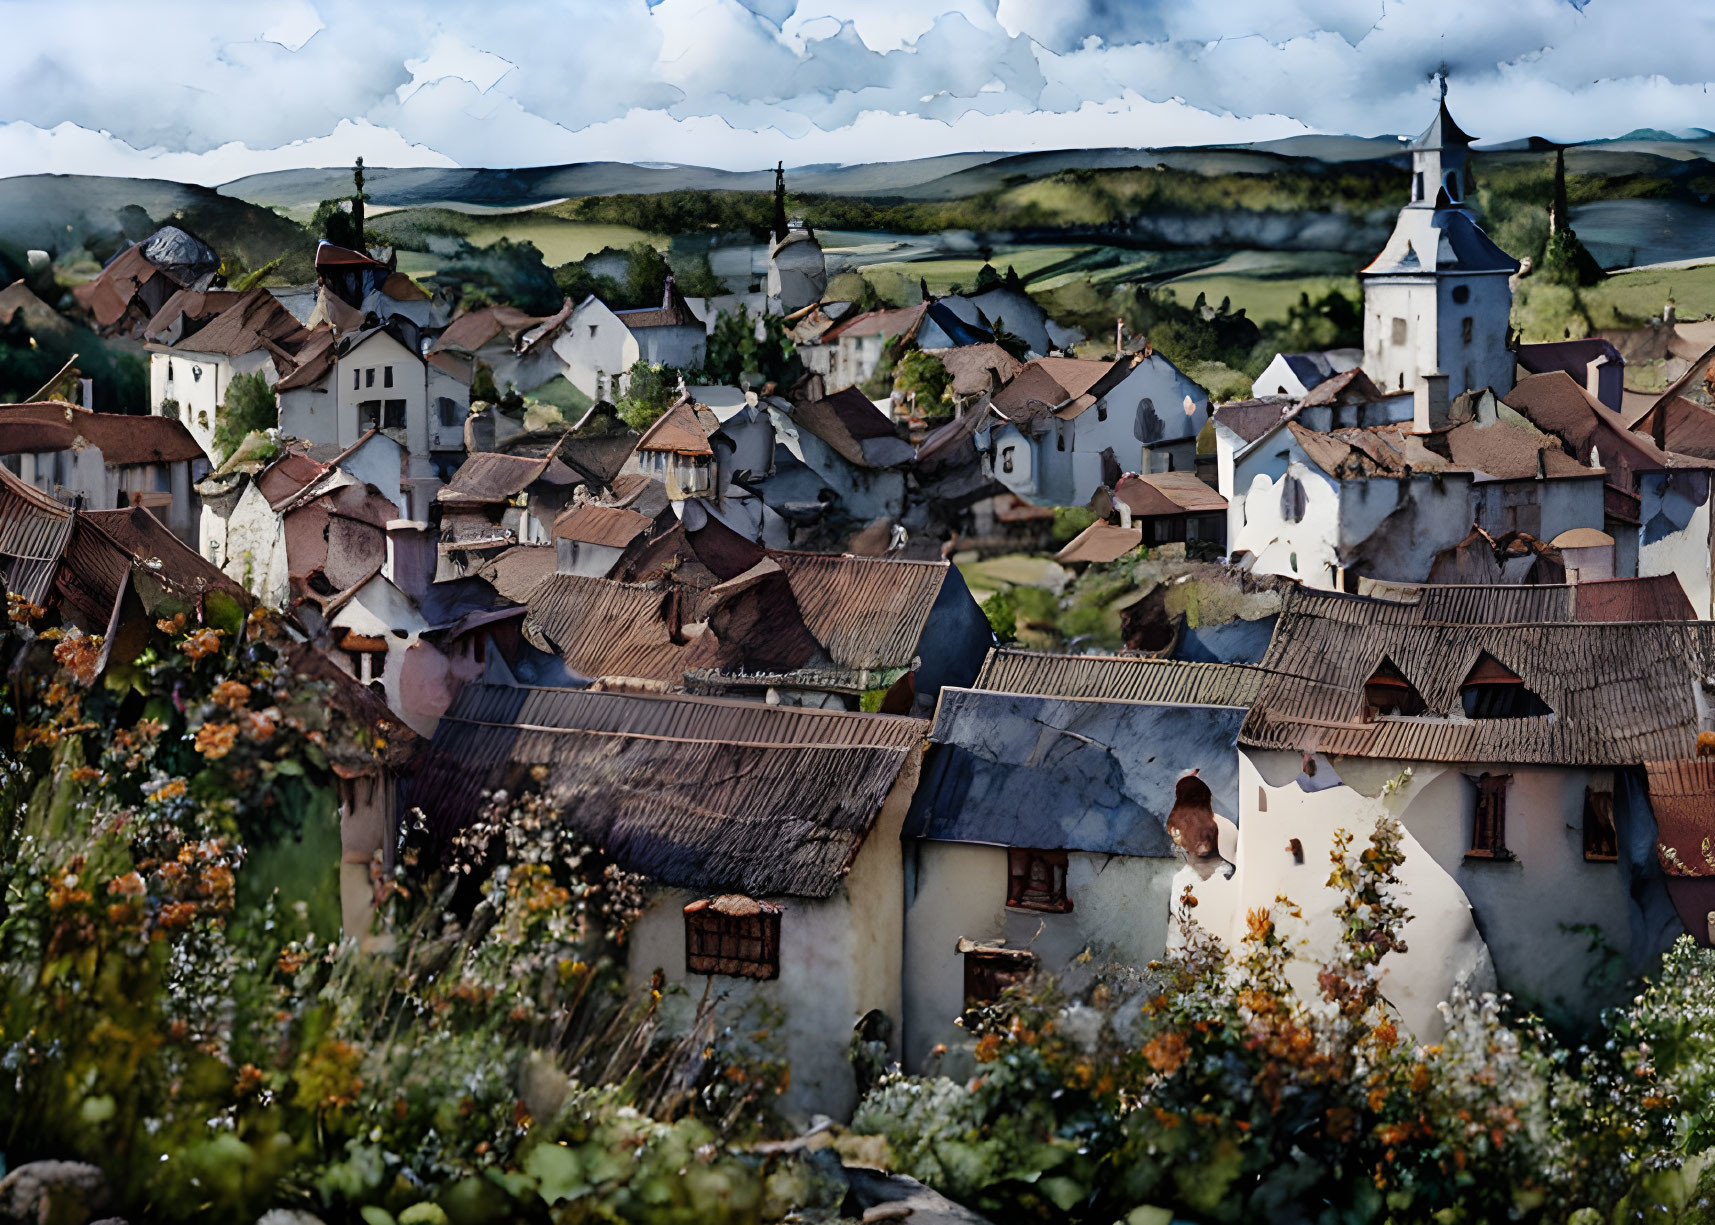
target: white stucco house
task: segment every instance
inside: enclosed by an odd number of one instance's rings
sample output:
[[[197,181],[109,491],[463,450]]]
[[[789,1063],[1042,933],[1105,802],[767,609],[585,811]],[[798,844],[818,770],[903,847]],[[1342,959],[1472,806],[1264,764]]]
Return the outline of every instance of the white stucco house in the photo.
[[[974,689],[943,689],[923,772],[905,829],[905,1066],[919,1069],[939,1045],[958,1046],[958,1019],[970,1003],[991,999],[1009,976],[1029,968],[1060,974],[1086,953],[1097,963],[1140,967],[1164,955],[1177,876],[1186,863],[1169,830],[1179,778],[1194,770],[1210,790],[1215,813],[1238,813],[1237,734],[1261,674],[1240,666],[998,650],[991,652]],[[943,1061],[940,1069],[955,1079],[975,1069]]]
[[[1362,843],[1383,811],[1401,821],[1406,835],[1402,898],[1415,916],[1404,931],[1409,952],[1390,958],[1382,990],[1420,1041],[1435,1041],[1442,1024],[1435,1007],[1461,980],[1481,990],[1494,984],[1555,1020],[1586,1024],[1625,990],[1625,981],[1684,929],[1662,886],[1645,762],[1693,758],[1697,733],[1710,723],[1695,678],[1708,672],[1712,632],[1707,623],[1594,621],[1628,600],[1585,601],[1582,585],[1555,587],[1429,587],[1389,601],[1296,589],[1288,594],[1263,667],[1268,672],[1242,732],[1238,871],[1232,879],[1199,885],[1210,915],[1241,923],[1245,910],[1287,895],[1305,911],[1309,944],[1298,972],[1307,985],[1334,936],[1327,858],[1334,832],[1343,828]]]
[[[1319,352],[1297,353],[1277,353],[1253,383],[1252,396],[1258,398],[1275,395],[1297,398],[1304,396],[1319,384],[1335,375],[1359,367],[1363,357],[1362,349],[1335,349]]]
[[[629,973],[640,986],[658,972],[667,986],[660,1016],[669,1033],[685,1028],[706,992],[718,1023],[748,1034],[791,1067],[790,1086],[777,1103],[791,1118],[848,1117],[858,1098],[848,1050],[859,1023],[892,1030],[888,1053],[899,1053],[904,933],[900,834],[920,764],[924,721],[710,698],[468,684],[448,711],[410,784],[409,803],[422,806],[432,829],[449,836],[476,816],[481,793],[532,767],[543,767],[542,791],[560,806],[566,821],[625,868],[651,877],[653,893],[627,940]],[[473,754],[472,730],[500,729],[499,752]],[[633,799],[638,777],[650,778],[649,803]]]

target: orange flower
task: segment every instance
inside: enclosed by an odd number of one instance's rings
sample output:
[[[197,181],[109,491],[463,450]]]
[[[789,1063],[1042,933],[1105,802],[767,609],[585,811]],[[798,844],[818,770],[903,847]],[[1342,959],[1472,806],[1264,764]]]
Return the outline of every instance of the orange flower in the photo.
[[[109,894],[125,897],[141,897],[145,891],[145,884],[139,873],[133,871],[113,878],[108,882],[107,889]]]
[[[240,715],[246,736],[257,741],[265,741],[275,734],[278,725],[279,711],[273,707],[263,711],[245,711]]]
[[[182,632],[186,623],[186,616],[185,612],[179,612],[169,619],[157,619],[157,628],[164,634],[172,635]]]
[[[169,780],[147,796],[153,802],[163,803],[181,797],[187,793],[187,782],[181,778],[175,778]]]
[[[95,678],[101,653],[101,637],[79,634],[61,640],[54,649],[53,654],[56,661],[69,672],[78,683],[85,686],[92,684]]]
[[[169,902],[162,907],[159,917],[160,926],[170,930],[176,930],[188,927],[197,918],[197,905],[191,902]]]
[[[235,1087],[237,1095],[241,1097],[253,1094],[262,1087],[264,1077],[260,1069],[251,1064],[246,1063],[238,1070]]]
[[[234,745],[238,730],[235,724],[209,722],[202,725],[196,733],[195,744],[197,751],[212,760],[224,757]]]
[[[1168,1031],[1158,1035],[1143,1046],[1142,1053],[1149,1064],[1158,1073],[1171,1076],[1186,1062],[1190,1054],[1189,1044],[1183,1035],[1175,1031]]]
[[[102,777],[102,772],[98,769],[92,767],[84,766],[73,769],[70,773],[71,781],[82,782],[96,781]]]
[[[205,627],[186,637],[180,644],[181,651],[194,661],[201,659],[220,651],[220,641],[223,631],[213,628]]]
[[[987,1033],[976,1043],[975,1056],[976,1061],[980,1063],[991,1062],[998,1058],[999,1053],[1002,1043],[1000,1036],[995,1033]]]
[[[211,699],[217,704],[235,710],[248,704],[251,694],[250,686],[238,680],[225,679],[218,683],[211,692]]]

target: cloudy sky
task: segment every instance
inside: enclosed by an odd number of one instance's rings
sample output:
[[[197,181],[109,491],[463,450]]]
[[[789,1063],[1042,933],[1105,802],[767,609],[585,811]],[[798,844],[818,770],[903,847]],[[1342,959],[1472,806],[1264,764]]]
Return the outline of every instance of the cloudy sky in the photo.
[[[961,151],[1191,144],[1266,139],[1310,131],[1373,135],[1421,130],[1434,93],[1428,74],[1444,63],[1451,72],[1450,102],[1462,125],[1489,141],[1535,134],[1566,140],[1617,135],[1636,128],[1715,127],[1715,4],[1708,0],[804,0],[368,0],[155,0],[0,0],[8,69],[0,78],[0,173],[65,172],[151,175],[213,184],[266,169],[335,164],[517,166],[604,159],[729,167],[890,160]]]

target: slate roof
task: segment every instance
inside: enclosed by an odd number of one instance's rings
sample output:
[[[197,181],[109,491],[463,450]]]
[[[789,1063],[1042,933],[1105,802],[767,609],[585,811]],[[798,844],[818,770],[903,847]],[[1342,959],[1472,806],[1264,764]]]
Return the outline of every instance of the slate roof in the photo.
[[[531,766],[547,767],[544,785],[568,824],[626,868],[666,885],[706,892],[824,898],[839,887],[907,760],[918,748],[927,726],[921,720],[785,707],[707,698],[469,684],[444,716],[409,786],[408,801],[423,808],[432,831],[446,837],[469,822],[479,811],[481,793],[522,777]]]
[[[849,462],[859,467],[891,467],[912,460],[915,451],[898,437],[889,421],[857,387],[848,387],[822,399],[794,406],[790,415],[794,422],[825,442]]]
[[[1431,622],[1411,607],[1378,600],[1294,589],[1288,593],[1262,666],[1269,672],[1244,727],[1243,743],[1256,747],[1412,761],[1612,766],[1688,757],[1694,753],[1699,714],[1694,688],[1715,662],[1715,624],[1700,622],[1646,623],[1503,623],[1475,617]],[[1514,672],[1554,713],[1538,717],[1470,720],[1462,714],[1460,687],[1484,652]],[[1385,656],[1425,699],[1429,715],[1366,719],[1364,684]],[[1438,598],[1456,604],[1462,597],[1449,593]]]
[[[1265,674],[1253,666],[1167,660],[1144,656],[1058,654],[1009,648],[991,648],[973,688],[1011,693],[1137,703],[1248,707],[1255,700]]]
[[[1237,736],[1245,711],[1229,707],[1144,705],[1035,696],[944,687],[930,737],[932,744],[903,834],[907,838],[1134,856],[1166,857],[1175,854],[1166,827],[1179,777],[1193,767],[1210,786],[1216,811],[1231,816],[1239,806]]]
[[[1520,264],[1495,244],[1466,210],[1460,207],[1439,207],[1432,210],[1410,207],[1402,209],[1391,237],[1375,260],[1360,272],[1359,276],[1441,274],[1513,274]]]
[[[1411,150],[1435,150],[1449,147],[1468,146],[1476,139],[1463,131],[1452,118],[1443,98],[1436,116],[1427,129],[1406,147]]]
[[[1623,364],[1623,359],[1617,348],[1609,341],[1599,336],[1532,344],[1520,344],[1515,351],[1517,365],[1533,374],[1559,370],[1583,382],[1590,362],[1601,356],[1611,363]]]
[[[0,406],[0,428],[17,422],[62,427],[100,449],[105,464],[115,466],[179,462],[206,458],[204,452],[186,427],[175,418],[156,415],[143,416],[92,412],[66,403],[54,401]]]

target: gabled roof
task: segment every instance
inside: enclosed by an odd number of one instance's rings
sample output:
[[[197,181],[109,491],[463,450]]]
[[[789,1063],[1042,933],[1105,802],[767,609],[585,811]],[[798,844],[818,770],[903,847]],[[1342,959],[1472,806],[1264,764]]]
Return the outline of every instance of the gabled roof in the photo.
[[[1372,263],[1360,271],[1360,276],[1435,274],[1511,274],[1517,272],[1519,263],[1495,244],[1465,209],[1457,207],[1428,209],[1409,207],[1402,209],[1390,239]]]
[[[1563,371],[1555,370],[1522,378],[1501,401],[1540,429],[1557,436],[1572,455],[1588,458],[1593,447],[1601,452],[1605,468],[1623,467],[1633,471],[1710,467],[1708,460],[1668,452],[1658,448],[1645,431],[1627,429],[1622,419]]]
[[[681,399],[667,409],[643,434],[636,444],[638,451],[654,451],[695,456],[712,456],[713,452],[709,442],[709,430],[701,419],[696,405],[688,399]],[[718,422],[714,422],[710,420],[718,430]]]
[[[553,545],[521,544],[507,549],[483,564],[477,575],[490,584],[501,597],[516,604],[525,604],[539,585],[556,571],[557,551]]]
[[[319,271],[324,269],[389,271],[388,266],[365,253],[337,245],[323,239],[318,244],[314,259],[315,266]]]
[[[1329,376],[1318,382],[1300,401],[1300,407],[1336,404],[1367,403],[1386,398],[1388,393],[1382,392],[1360,367],[1352,368]]]
[[[496,452],[480,452],[470,455],[436,496],[437,502],[473,504],[505,502],[540,481],[555,486],[569,486],[579,483],[581,478],[552,454],[538,458],[508,455]]]
[[[142,334],[144,340],[162,343],[173,343],[165,338],[170,329],[182,322],[184,326],[179,339],[194,333],[203,323],[217,316],[243,296],[240,291],[177,289],[143,327]]]
[[[1257,698],[1265,673],[1259,668],[1242,665],[1193,662],[1127,655],[1074,655],[995,647],[989,653],[973,688],[1011,693],[1120,702],[1247,707]]]
[[[1133,515],[1145,517],[1164,515],[1220,513],[1227,508],[1227,500],[1190,471],[1142,474],[1128,473],[1121,476],[1114,491],[1114,499],[1124,503]]]
[[[1695,611],[1675,574],[1644,577],[1588,580],[1573,584],[1410,584],[1365,580],[1365,596],[1379,603],[1369,614],[1388,624],[1523,624],[1553,622],[1696,621]],[[1295,597],[1304,605],[1325,608],[1327,615],[1343,615],[1345,597],[1331,597],[1325,606],[1310,592]]]
[[[556,520],[554,526],[554,538],[607,547],[623,548],[648,530],[653,521],[651,517],[631,510],[587,503],[567,511]]]
[[[793,421],[826,443],[851,464],[861,467],[893,467],[907,462],[915,456],[912,447],[897,436],[892,424],[858,388],[848,387],[822,399],[794,406],[790,415]]]
[[[1585,338],[1532,344],[1520,344],[1515,351],[1517,365],[1533,374],[1558,370],[1566,372],[1582,383],[1589,364],[1600,357],[1611,363],[1624,366],[1624,359],[1611,342],[1599,336]]]
[[[1289,590],[1262,666],[1269,672],[1245,725],[1242,742],[1257,747],[1407,761],[1618,766],[1693,756],[1698,726],[1697,684],[1715,662],[1715,624],[1701,622],[1508,624],[1482,620],[1444,621],[1413,620],[1413,610],[1382,600]],[[1499,661],[1545,702],[1552,715],[1521,718],[1466,719],[1459,691],[1484,653]],[[1367,719],[1362,685],[1385,655],[1425,700],[1429,713],[1416,717]]]
[[[282,366],[294,365],[297,353],[312,339],[312,334],[267,290],[258,288],[244,293],[212,320],[176,346],[189,352],[241,356],[264,348],[283,359]]]
[[[172,533],[145,508],[133,507],[117,510],[79,512],[65,550],[59,582],[60,597],[73,608],[87,627],[106,627],[127,583],[137,584],[146,582],[195,600],[210,590],[222,590],[246,609],[254,602],[249,593]]]
[[[1212,415],[1215,424],[1233,432],[1245,443],[1253,442],[1267,434],[1296,411],[1297,403],[1287,396],[1269,396],[1259,398],[1225,403],[1216,407]]]
[[[545,766],[544,788],[567,823],[629,871],[645,874],[658,884],[703,892],[824,898],[840,887],[906,761],[916,752],[927,725],[919,720],[703,698],[469,684],[442,718],[432,744],[409,784],[408,802],[423,809],[433,832],[447,837],[476,817],[482,792],[508,785]]]
[[[1093,522],[1063,547],[1054,557],[1061,564],[1110,563],[1140,547],[1142,543],[1142,527],[1122,527],[1098,520]]]
[[[1174,807],[1178,778],[1191,766],[1210,787],[1216,812],[1234,813],[1238,799],[1237,734],[1245,715],[1239,708],[1077,700],[947,687],[942,691],[931,736],[932,744],[903,833],[906,838],[1133,856],[1166,857],[1176,853],[1166,822]]]
[[[105,464],[115,466],[178,462],[206,458],[200,445],[180,421],[167,416],[96,413],[66,403],[54,401],[0,406],[0,426],[28,423],[44,426],[69,429],[74,442],[79,437],[100,449]]]
[[[670,274],[664,284],[662,303],[659,307],[622,310],[612,312],[630,329],[635,330],[657,327],[696,327],[700,329],[706,327],[691,309],[678,289],[673,278]]]
[[[1037,358],[1028,363],[1013,380],[993,395],[990,403],[999,415],[1012,422],[1034,421],[1050,412],[1066,420],[1081,414],[1128,374],[1136,362],[1143,360],[1140,355],[1129,355],[1109,361],[1056,357]]]
[[[866,312],[840,321],[822,333],[819,343],[828,343],[847,337],[878,336],[888,338],[903,334],[913,327],[926,309],[926,303],[919,302],[903,308],[887,308]]]
[[[451,351],[475,355],[497,337],[504,336],[506,347],[515,348],[526,333],[546,322],[549,317],[536,317],[510,305],[484,307],[466,312],[455,318],[441,334],[431,352]]]

